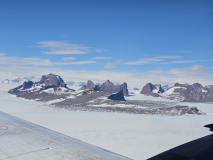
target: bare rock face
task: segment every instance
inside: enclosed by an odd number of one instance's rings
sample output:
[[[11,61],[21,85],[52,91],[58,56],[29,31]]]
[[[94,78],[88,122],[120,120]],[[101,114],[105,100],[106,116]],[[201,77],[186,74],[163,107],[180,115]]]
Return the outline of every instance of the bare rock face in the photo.
[[[36,83],[43,84],[44,84],[45,88],[54,87],[66,87],[66,85],[61,77],[57,75],[51,73],[49,74],[46,76],[47,75],[43,75],[40,81]]]
[[[42,101],[46,101],[63,98],[67,96],[72,92],[74,92],[74,90],[72,89],[67,88],[67,87],[62,78],[60,76],[50,73],[52,74],[45,75],[44,74],[39,82],[32,83],[34,82],[31,81],[25,82],[21,85],[15,88],[8,91],[8,93],[16,95],[18,97],[20,97],[28,99],[34,99]]]
[[[213,86],[210,86],[208,90],[209,95],[213,95]]]
[[[28,89],[32,87],[34,83],[31,81],[25,82],[27,81],[25,81],[22,86],[23,86],[22,89],[25,90],[23,89]]]
[[[100,86],[99,91],[104,91],[108,93],[115,93],[117,90],[116,86],[111,82],[108,80]]]
[[[118,93],[110,95],[108,98],[109,99],[119,101],[126,101],[124,97],[123,90],[120,90]]]
[[[119,92],[121,89],[123,92],[124,96],[128,96],[128,94],[127,83],[125,82],[121,85],[115,85],[111,82],[108,80],[100,86],[99,85],[95,85],[92,81],[88,80],[87,85],[81,87],[82,90],[88,89],[97,91],[101,91],[107,93],[109,93],[110,94]]]
[[[83,90],[87,89],[94,90],[99,86],[97,85],[96,85],[90,80],[88,80],[87,83],[87,85],[84,85],[79,89]]]
[[[139,93],[144,94],[149,94],[153,91],[154,87],[155,86],[151,83],[147,83],[142,89],[143,90]]]
[[[125,81],[121,86],[120,84],[120,89],[123,90],[123,94],[124,96],[128,96],[129,95],[127,87],[127,83]]]
[[[122,90],[124,95],[127,96],[128,96],[128,94],[127,83],[125,82],[121,85],[115,86],[117,85],[115,85],[111,82],[108,80],[100,86],[99,91],[103,91],[107,93],[115,93],[120,91],[121,90]]]
[[[161,87],[161,85],[154,85],[151,83],[147,83],[143,88],[141,92],[139,93],[143,94],[148,95],[155,97],[161,97],[174,100],[188,102],[197,102],[212,103],[213,101],[213,86],[203,86],[202,84],[196,83],[195,83],[191,85],[187,84],[175,83],[176,84],[172,87],[171,87],[164,91]]]
[[[142,94],[154,96],[152,97],[159,97],[161,96],[157,93],[163,93],[164,91],[161,86],[160,84],[156,84],[154,85],[151,83],[147,83],[142,89],[140,93]]]

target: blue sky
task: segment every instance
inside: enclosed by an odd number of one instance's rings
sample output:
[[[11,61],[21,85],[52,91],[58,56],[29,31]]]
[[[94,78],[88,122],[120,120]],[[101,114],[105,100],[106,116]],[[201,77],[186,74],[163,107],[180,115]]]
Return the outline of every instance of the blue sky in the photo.
[[[165,0],[137,0],[133,1],[129,0],[62,0],[33,0],[29,1],[25,0],[1,0],[0,5],[0,66],[1,70],[15,76],[23,75],[23,70],[31,68],[42,69],[47,72],[62,71],[75,71],[78,73],[84,71],[100,73],[122,73],[149,74],[153,73],[167,76],[166,73],[171,73],[169,77],[176,77],[175,80],[179,80],[180,76],[189,72],[198,77],[197,82],[203,73],[212,76],[213,49],[213,1],[181,0],[175,0],[171,1]],[[187,81],[183,75],[181,81]],[[0,75],[4,76],[3,71]]]

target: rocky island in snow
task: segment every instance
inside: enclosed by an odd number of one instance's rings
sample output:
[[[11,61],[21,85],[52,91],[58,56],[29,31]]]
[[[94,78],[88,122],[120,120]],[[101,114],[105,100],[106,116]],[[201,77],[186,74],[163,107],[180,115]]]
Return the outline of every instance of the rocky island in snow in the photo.
[[[207,86],[197,83],[195,83],[191,85],[187,84],[175,83],[173,87],[168,88],[164,90],[161,86],[160,84],[155,84],[155,85],[151,83],[147,83],[142,89],[141,94],[147,95],[155,97],[160,97],[168,99],[180,101],[185,102],[190,102],[209,103],[213,103],[213,85]]]
[[[195,107],[189,107],[185,105],[184,106],[174,102],[163,102],[142,100],[136,100],[132,99],[129,95],[128,87],[126,82],[120,85],[115,85],[108,80],[100,85],[88,80],[86,84],[82,85],[79,89],[73,89],[65,83],[63,79],[58,75],[52,74],[43,75],[39,82],[26,81],[21,85],[8,91],[8,93],[16,95],[17,97],[21,97],[26,99],[40,101],[47,103],[47,104],[60,109],[79,110],[86,111],[117,112],[139,114],[149,114],[172,115],[197,114],[203,114],[200,110]],[[142,89],[141,93],[144,94],[151,95],[155,97],[160,97],[164,92],[160,85],[154,85],[149,83]]]

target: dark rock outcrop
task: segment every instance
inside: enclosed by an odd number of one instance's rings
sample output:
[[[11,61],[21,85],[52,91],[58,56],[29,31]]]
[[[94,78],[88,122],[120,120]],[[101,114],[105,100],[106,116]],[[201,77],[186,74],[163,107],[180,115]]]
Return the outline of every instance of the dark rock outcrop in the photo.
[[[153,91],[154,87],[155,86],[151,83],[147,83],[142,89],[143,90],[139,93],[144,94],[149,94]]]
[[[129,95],[127,87],[127,83],[125,81],[121,86],[120,84],[120,89],[123,90],[123,94],[124,96],[128,96]]]
[[[99,86],[94,84],[91,80],[88,80],[86,85],[84,85],[79,89],[83,90],[87,89],[94,90],[98,90],[98,88]]]
[[[163,93],[164,91],[161,86],[160,84],[156,84],[154,85],[151,83],[147,83],[142,89],[140,93],[142,94],[149,95],[155,97],[159,97],[161,96],[157,93]]]
[[[59,76],[51,73],[45,76],[44,74],[39,82],[32,83],[34,82],[31,81],[25,82],[21,85],[15,88],[8,91],[8,93],[16,95],[18,97],[22,97],[28,99],[34,99],[44,101],[48,101],[50,100],[63,98],[69,95],[69,93],[75,91],[75,90],[67,88],[67,87],[62,78]],[[46,90],[49,89],[51,90]]]
[[[110,95],[108,98],[109,99],[119,101],[126,101],[123,94],[123,90],[120,90],[118,93]]]
[[[108,80],[100,86],[98,90],[101,91],[103,91],[107,93],[111,93],[109,94],[119,92],[121,90],[123,91],[123,95],[125,96],[129,96],[128,95],[127,83],[125,82],[121,85],[115,86],[117,85],[115,85],[111,82]]]
[[[109,93],[115,93],[117,90],[116,86],[111,82],[108,80],[100,86],[99,91],[103,91]]]
[[[161,88],[161,85],[154,85],[151,83],[147,83],[143,88],[141,92],[139,93],[143,94],[148,95],[155,97],[159,97],[159,96],[170,99],[187,102],[205,102],[203,103],[209,102],[213,103],[213,86],[204,86],[198,83],[195,83],[191,85],[187,84],[174,83],[176,84],[174,86],[169,88],[165,91]],[[165,94],[160,94],[163,93]]]
[[[28,89],[32,87],[34,83],[31,81],[25,82],[27,81],[25,81],[22,86],[23,86],[22,89],[25,90],[23,89]]]
[[[51,73],[49,74],[46,76],[47,75],[43,75],[40,81],[36,83],[40,84],[44,84],[45,88],[54,87],[65,87],[66,89],[66,85],[61,77],[57,75]]]
[[[111,94],[114,93],[116,93],[120,91],[120,90],[124,90],[123,91],[124,96],[128,96],[129,95],[128,93],[127,84],[125,81],[123,84],[119,85],[115,85],[111,82],[108,80],[100,86],[99,85],[95,85],[91,80],[88,80],[87,85],[82,86],[81,89],[83,90],[88,89],[96,91],[100,91]]]

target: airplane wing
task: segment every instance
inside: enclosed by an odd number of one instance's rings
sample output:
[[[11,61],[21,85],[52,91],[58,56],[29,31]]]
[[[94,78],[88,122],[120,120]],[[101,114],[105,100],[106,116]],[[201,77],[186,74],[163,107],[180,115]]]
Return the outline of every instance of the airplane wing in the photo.
[[[206,136],[192,141],[179,146],[162,153],[157,155],[153,157],[148,159],[149,160],[213,160],[213,134]],[[213,124],[210,124],[210,125],[203,126],[206,127],[210,128],[210,131],[213,131]]]
[[[78,140],[56,132],[40,126],[31,123],[15,117],[2,112],[0,112],[0,160],[125,160],[130,159],[123,156],[114,153],[91,145]]]

